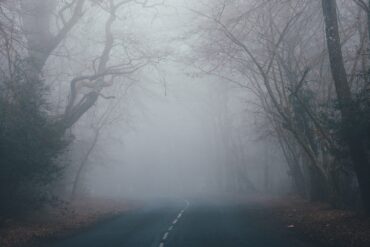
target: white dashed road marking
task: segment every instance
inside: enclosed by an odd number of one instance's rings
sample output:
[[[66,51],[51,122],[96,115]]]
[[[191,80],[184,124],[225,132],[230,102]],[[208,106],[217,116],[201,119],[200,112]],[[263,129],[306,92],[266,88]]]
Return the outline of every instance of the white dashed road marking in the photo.
[[[172,231],[174,228],[174,226],[182,216],[185,211],[189,206],[190,205],[189,201],[185,200],[186,204],[186,207],[180,211],[180,212],[177,217],[172,223],[172,224],[168,229],[168,231],[164,234],[162,238],[162,242],[160,242],[159,247],[164,247],[164,243],[167,239],[170,231]]]

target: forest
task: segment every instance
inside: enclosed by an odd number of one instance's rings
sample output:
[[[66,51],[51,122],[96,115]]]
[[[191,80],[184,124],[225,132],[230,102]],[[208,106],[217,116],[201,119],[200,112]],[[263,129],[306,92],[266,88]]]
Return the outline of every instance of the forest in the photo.
[[[71,0],[0,0],[0,238],[9,221],[23,222],[38,213],[42,214],[88,200],[144,202],[156,198],[184,198],[192,204],[192,198],[239,197],[281,200],[289,206],[289,197],[313,205],[319,204],[368,219],[370,211],[370,1],[360,0]],[[366,233],[370,232],[370,221],[366,221]]]

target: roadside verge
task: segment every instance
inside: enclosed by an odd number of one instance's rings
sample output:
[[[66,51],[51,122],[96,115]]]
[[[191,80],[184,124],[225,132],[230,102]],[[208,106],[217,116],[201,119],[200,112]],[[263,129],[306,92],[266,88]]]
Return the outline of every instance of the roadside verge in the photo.
[[[46,239],[59,238],[70,235],[77,231],[81,230],[105,220],[118,215],[126,211],[131,210],[136,207],[133,202],[119,200],[95,199],[85,198],[72,202],[60,204],[59,206],[45,209],[34,213],[25,219],[9,219],[4,222],[0,229],[0,247],[15,247],[28,246],[40,240]]]

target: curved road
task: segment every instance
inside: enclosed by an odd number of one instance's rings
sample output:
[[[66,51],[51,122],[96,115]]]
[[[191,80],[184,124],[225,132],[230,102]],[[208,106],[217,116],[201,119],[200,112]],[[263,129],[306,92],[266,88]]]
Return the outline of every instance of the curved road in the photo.
[[[318,245],[306,243],[297,235],[285,227],[273,221],[266,211],[255,205],[244,205],[228,203],[215,203],[195,201],[190,203],[186,201],[152,203],[146,207],[136,211],[127,213],[114,219],[106,221],[66,239],[40,245],[50,247],[317,247]]]

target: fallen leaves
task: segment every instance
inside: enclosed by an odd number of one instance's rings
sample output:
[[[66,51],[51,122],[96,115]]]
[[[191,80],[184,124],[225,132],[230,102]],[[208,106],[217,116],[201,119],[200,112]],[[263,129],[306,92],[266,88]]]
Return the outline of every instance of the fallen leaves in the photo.
[[[30,218],[22,220],[6,220],[0,230],[0,247],[14,247],[21,246],[40,239],[62,236],[95,223],[105,218],[113,216],[129,209],[130,205],[126,202],[102,199],[89,199],[85,198],[59,207],[49,208],[39,212],[35,212]]]
[[[337,247],[345,247],[349,246],[354,247],[370,247],[370,218],[363,216],[352,211],[340,210],[331,208],[329,205],[320,203],[311,203],[296,199],[289,199],[287,200],[277,200],[270,202],[269,206],[273,208],[273,214],[284,223],[289,229],[303,234],[312,240]]]

